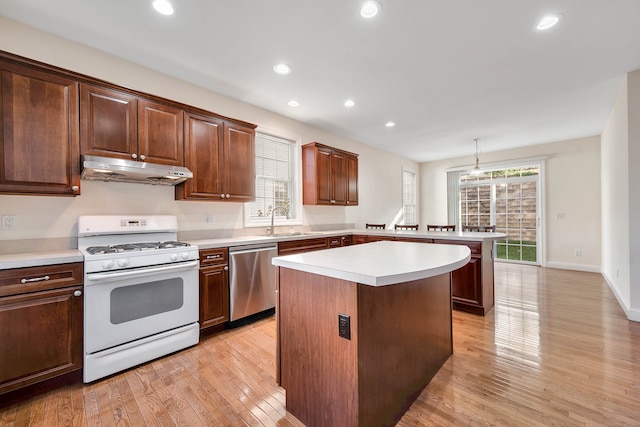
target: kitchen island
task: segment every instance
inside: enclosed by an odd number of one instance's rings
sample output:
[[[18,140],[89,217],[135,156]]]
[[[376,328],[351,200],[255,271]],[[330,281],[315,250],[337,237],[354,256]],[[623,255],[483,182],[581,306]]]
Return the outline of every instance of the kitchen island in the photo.
[[[471,251],[465,246],[386,241],[364,244],[273,258],[277,269],[277,351],[276,374],[278,382],[286,391],[286,409],[308,426],[374,426],[394,425],[452,353],[451,302],[450,273],[468,263]]]

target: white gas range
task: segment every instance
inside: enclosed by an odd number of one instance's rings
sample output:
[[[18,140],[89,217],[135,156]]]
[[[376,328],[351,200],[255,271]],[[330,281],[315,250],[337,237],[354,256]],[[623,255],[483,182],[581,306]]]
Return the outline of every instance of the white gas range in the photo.
[[[78,246],[84,257],[84,382],[90,382],[195,344],[199,342],[199,287],[198,282],[199,254],[196,246],[177,241],[177,220],[175,216],[158,215],[152,216],[108,216],[81,216],[78,220]]]

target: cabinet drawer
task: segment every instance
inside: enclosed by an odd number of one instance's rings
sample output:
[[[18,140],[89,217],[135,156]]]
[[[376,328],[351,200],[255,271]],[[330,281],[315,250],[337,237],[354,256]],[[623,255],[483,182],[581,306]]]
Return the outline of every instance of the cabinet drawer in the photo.
[[[6,296],[45,290],[54,289],[83,284],[83,263],[69,263],[44,266],[30,267],[5,270],[0,270],[0,296]]]
[[[328,249],[329,238],[317,238],[282,242],[278,243],[278,255],[285,255],[323,249]]]
[[[327,238],[329,248],[332,248],[339,247],[343,246],[343,241],[341,236],[336,236],[338,237],[331,237]]]
[[[200,259],[200,265],[203,266],[213,265],[228,264],[228,248],[216,248],[214,249],[205,249],[199,251]]]
[[[468,241],[448,240],[434,239],[433,243],[440,244],[445,244],[464,245],[468,246],[472,254],[476,254],[480,255],[482,247],[482,242]]]

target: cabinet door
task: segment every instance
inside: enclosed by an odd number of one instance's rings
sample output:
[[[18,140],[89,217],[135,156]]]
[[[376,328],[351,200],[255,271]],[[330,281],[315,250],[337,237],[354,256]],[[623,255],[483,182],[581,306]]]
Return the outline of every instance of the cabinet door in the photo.
[[[218,265],[200,269],[200,328],[202,329],[228,321],[229,317],[229,302],[228,265]]]
[[[184,165],[183,146],[183,111],[178,108],[144,99],[138,99],[138,145],[137,160],[163,164],[180,166]]]
[[[224,152],[225,176],[225,188],[226,198],[234,201],[243,202],[247,202],[255,200],[255,129],[234,123],[226,122],[225,127]]]
[[[132,154],[137,153],[137,98],[133,95],[115,90],[86,84],[80,84],[80,92],[81,154],[111,157],[132,160]]]
[[[358,205],[358,159],[356,156],[346,155],[347,171],[346,177],[347,183],[347,197],[346,204],[352,206]]]
[[[224,121],[215,117],[185,112],[185,133],[184,138],[185,160],[185,166],[193,172],[194,176],[176,187],[176,199],[203,199],[220,200],[222,194],[224,197],[223,178],[223,153]]]
[[[317,147],[316,150],[315,161],[316,159],[316,170],[315,183],[317,196],[316,200],[316,204],[323,204],[330,205],[333,198],[333,182],[331,174],[332,150],[321,147]]]
[[[333,197],[330,204],[341,205],[346,205],[347,201],[347,160],[345,155],[339,152],[333,152],[331,156],[331,173],[333,192]]]
[[[0,134],[0,192],[71,196],[80,194],[79,129],[78,82],[53,73],[38,70],[28,67],[0,61],[0,107],[1,111]]]
[[[457,270],[453,271],[451,276],[452,290],[452,297],[455,302],[482,306],[482,284],[481,261],[481,257],[477,256],[472,256],[469,263]]]
[[[0,393],[8,391],[82,368],[82,350],[83,306],[82,287],[78,286],[18,295],[0,298],[0,355]],[[80,293],[75,297],[74,292]]]

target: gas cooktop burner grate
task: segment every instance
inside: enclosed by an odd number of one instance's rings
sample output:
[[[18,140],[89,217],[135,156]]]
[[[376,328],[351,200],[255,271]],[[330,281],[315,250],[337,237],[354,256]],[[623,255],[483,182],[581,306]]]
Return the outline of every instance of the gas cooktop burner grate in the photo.
[[[192,246],[188,243],[173,241],[167,241],[165,242],[149,242],[131,243],[102,246],[91,246],[86,249],[87,253],[91,255],[99,255],[113,253],[129,252],[134,251],[153,250],[174,248]]]

